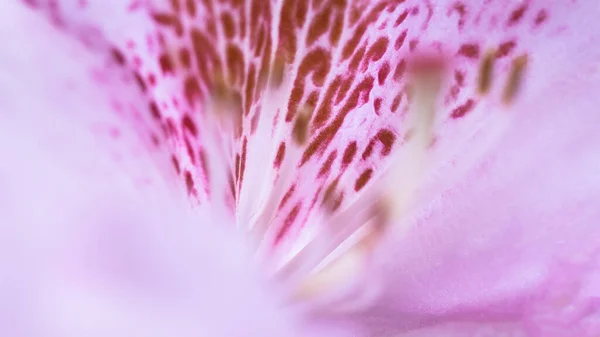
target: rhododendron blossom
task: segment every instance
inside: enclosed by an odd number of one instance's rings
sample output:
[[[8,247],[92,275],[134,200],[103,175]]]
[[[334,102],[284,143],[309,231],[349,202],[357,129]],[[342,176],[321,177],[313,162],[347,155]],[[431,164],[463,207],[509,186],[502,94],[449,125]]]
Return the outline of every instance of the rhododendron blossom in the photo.
[[[600,35],[597,31],[600,2],[589,0],[373,0],[26,0],[1,3],[0,104],[0,215],[2,227],[0,269],[0,331],[7,336],[597,336],[600,332],[600,207]]]

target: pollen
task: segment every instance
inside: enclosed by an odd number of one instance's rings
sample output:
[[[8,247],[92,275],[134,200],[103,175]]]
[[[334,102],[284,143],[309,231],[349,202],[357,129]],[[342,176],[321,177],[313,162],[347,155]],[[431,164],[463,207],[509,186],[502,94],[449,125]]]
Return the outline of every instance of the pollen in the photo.
[[[478,90],[479,94],[484,95],[488,94],[492,86],[493,79],[494,73],[493,74],[495,59],[496,61],[496,51],[492,50],[487,52],[484,56],[482,61],[480,65],[478,77]]]
[[[511,66],[508,79],[504,89],[503,96],[503,101],[506,105],[513,103],[522,86],[524,76],[528,62],[528,58],[527,55],[521,55],[513,60]]]

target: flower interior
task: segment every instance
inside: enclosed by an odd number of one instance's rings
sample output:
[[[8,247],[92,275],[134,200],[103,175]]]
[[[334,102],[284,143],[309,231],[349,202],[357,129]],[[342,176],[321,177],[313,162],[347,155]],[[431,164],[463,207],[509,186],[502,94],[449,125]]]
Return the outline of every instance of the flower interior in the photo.
[[[550,37],[559,33],[559,25],[553,23],[546,1],[509,2],[484,1],[479,5],[457,1],[363,0],[248,0],[173,0],[149,4],[134,1],[122,10],[132,17],[152,18],[145,31],[128,33],[116,25],[103,32],[112,45],[110,52],[115,63],[133,73],[133,78],[148,101],[137,128],[152,150],[168,154],[174,171],[195,207],[208,207],[228,215],[229,223],[245,236],[265,274],[289,289],[290,302],[318,301],[354,309],[373,298],[380,283],[375,252],[386,237],[402,238],[412,211],[428,198],[455,182],[472,163],[458,156],[466,150],[483,153],[493,145],[511,120],[511,108],[526,88],[531,37]],[[58,25],[69,31],[81,32],[80,27],[59,20],[66,4],[31,0],[32,6],[46,10]],[[428,186],[449,167],[460,167],[433,189]],[[84,12],[103,5],[82,3],[75,9]],[[553,10],[568,9],[569,4],[553,5]]]

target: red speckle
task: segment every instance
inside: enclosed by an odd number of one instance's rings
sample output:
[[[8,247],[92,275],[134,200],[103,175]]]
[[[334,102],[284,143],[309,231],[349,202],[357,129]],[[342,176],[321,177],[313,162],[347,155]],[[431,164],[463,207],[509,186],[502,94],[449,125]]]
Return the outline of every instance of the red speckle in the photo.
[[[170,56],[167,53],[163,54],[159,57],[159,63],[161,70],[164,74],[169,73],[173,73],[174,71],[174,63]]]
[[[348,68],[351,72],[355,72],[357,69],[360,62],[363,58],[366,50],[366,46],[362,46],[360,49],[355,52],[348,66]]]
[[[112,48],[110,52],[112,57],[118,65],[125,65],[126,61],[125,57],[124,56],[118,49],[114,48]]]
[[[195,124],[191,118],[188,114],[185,114],[182,120],[182,123],[183,129],[187,129],[194,137],[196,137],[198,132],[197,128]]]
[[[403,23],[408,16],[408,11],[404,11],[404,12],[400,14],[400,15],[397,19],[394,24],[394,27],[396,27]]]
[[[189,69],[191,66],[191,56],[189,50],[186,48],[181,48],[179,52],[179,58],[182,65],[187,69]]]
[[[394,98],[394,99],[390,108],[392,112],[396,112],[399,107],[399,106],[401,102],[402,96],[403,96],[402,93],[398,93]]]
[[[156,84],[156,78],[154,74],[150,74],[148,77],[148,82],[150,85],[151,86],[155,86]]]
[[[356,141],[352,141],[346,148],[343,155],[342,162],[342,169],[345,169],[353,160],[357,152],[357,145]]]
[[[221,21],[223,28],[223,30],[227,39],[231,39],[235,36],[236,32],[235,28],[234,21],[230,13],[226,12],[221,15]]]
[[[379,97],[375,99],[373,105],[375,112],[378,115],[380,115],[380,111],[382,104],[382,98]]]
[[[511,13],[507,22],[507,26],[511,26],[517,24],[523,17],[527,9],[528,4],[523,4],[516,9],[512,12]]]
[[[368,182],[371,178],[373,173],[373,169],[369,168],[364,171],[358,178],[355,183],[354,190],[357,192],[361,190]]]
[[[398,37],[395,42],[394,48],[396,49],[394,50],[399,50],[403,44],[407,36],[407,30],[404,30]]]
[[[157,105],[153,100],[151,103],[150,101],[149,107],[152,117],[156,119],[156,120],[160,120],[161,118],[161,114]]]
[[[180,168],[179,161],[177,159],[173,154],[171,157],[171,160],[177,174],[179,175],[180,173]]]
[[[418,40],[414,39],[409,42],[409,49],[411,52],[415,50],[418,44]]]
[[[282,198],[282,199],[278,207],[278,210],[282,209],[287,203],[291,197],[294,191],[295,191],[296,186],[295,184],[291,186],[290,187],[286,192]]]
[[[191,144],[187,137],[186,138],[185,136],[184,141],[188,155],[192,164],[196,165],[196,158]]]
[[[534,22],[537,27],[546,21],[548,17],[548,13],[545,9],[541,9],[536,16],[535,20]]]
[[[311,23],[309,27],[308,32],[306,39],[306,45],[309,46],[313,44],[318,38],[326,33],[328,29],[329,25],[329,21],[331,13],[331,7],[326,7],[324,11],[315,16]],[[300,0],[301,3],[305,1]]]
[[[458,70],[456,70],[455,73],[455,80],[458,86],[464,86],[465,74],[462,72]]]
[[[246,159],[247,149],[247,139],[245,136],[243,139],[242,151],[240,164],[239,177],[239,182],[240,186],[242,184],[245,170]]]
[[[363,152],[362,157],[363,160],[365,160],[369,158],[373,152],[373,149],[375,144],[375,140],[373,139],[372,138]]]
[[[185,175],[185,181],[187,189],[188,194],[190,194],[190,195],[194,193],[194,184],[192,176],[190,172],[189,171],[185,171],[184,177]]]
[[[499,58],[507,56],[515,47],[516,46],[516,42],[514,41],[508,41],[506,42],[505,42],[500,45],[496,54],[496,57]]]
[[[406,70],[406,65],[407,67],[406,60],[402,59],[397,66],[394,73],[393,78],[395,81],[399,81],[403,76]]]
[[[454,109],[451,114],[451,118],[456,119],[460,118],[464,116],[474,108],[475,104],[474,100],[473,99],[469,99],[463,104]]]
[[[196,14],[197,9],[196,8],[195,0],[186,0],[186,9],[188,13],[191,17],[194,17]]]
[[[285,219],[282,227],[276,236],[274,245],[275,244],[276,246],[289,230],[296,219],[299,213],[301,205],[301,203],[297,203],[294,207],[288,214]]]
[[[319,178],[324,176],[328,174],[330,171],[332,165],[337,156],[337,152],[338,151],[334,150],[329,155],[326,160],[323,164],[318,173]]]
[[[325,94],[325,97],[318,109],[313,120],[313,129],[315,130],[321,127],[327,120],[330,116],[332,108],[332,104],[333,98],[337,91],[340,86],[342,78],[338,75],[329,85]]]
[[[274,167],[278,169],[281,165],[285,156],[286,145],[285,142],[281,142],[278,148],[278,149],[274,163]]]
[[[478,58],[480,53],[479,45],[477,44],[463,44],[460,48],[458,53],[466,57],[471,58]]]
[[[147,88],[147,87],[141,76],[136,72],[134,74],[134,78],[136,82],[136,83],[142,92],[146,92]]]
[[[195,99],[197,98],[201,98],[201,93],[199,85],[196,77],[194,76],[188,76],[185,81],[184,84],[184,94],[187,101],[190,106],[194,106]]]

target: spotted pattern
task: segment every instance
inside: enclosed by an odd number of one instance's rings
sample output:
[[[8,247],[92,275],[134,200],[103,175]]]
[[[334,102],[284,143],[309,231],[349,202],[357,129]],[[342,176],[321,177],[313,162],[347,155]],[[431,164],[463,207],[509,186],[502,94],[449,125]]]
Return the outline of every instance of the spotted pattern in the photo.
[[[460,1],[362,0],[171,0],[149,5],[142,1],[128,1],[122,15],[143,18],[149,27],[139,34],[117,31],[102,32],[115,44],[111,52],[115,60],[132,71],[141,90],[149,98],[147,112],[154,124],[149,130],[156,143],[167,142],[173,169],[180,177],[192,199],[202,202],[210,200],[210,172],[202,135],[209,126],[206,116],[213,112],[204,105],[223,84],[231,90],[232,109],[241,111],[238,128],[230,134],[226,150],[228,183],[225,187],[233,211],[257,192],[250,181],[265,179],[271,184],[294,146],[291,131],[295,119],[304,107],[311,107],[309,138],[299,157],[296,178],[280,203],[274,226],[279,227],[276,242],[296,236],[307,216],[335,185],[334,210],[355,198],[357,193],[374,180],[388,157],[411,136],[405,122],[411,96],[407,75],[412,60],[422,55],[434,55],[448,62],[431,152],[446,150],[445,144],[454,142],[471,125],[486,118],[485,105],[494,98],[479,95],[477,89],[479,65],[488,50],[496,50],[495,78],[507,73],[513,58],[528,54],[531,40],[549,38],[561,32],[560,22],[552,22],[552,10],[568,8],[569,4],[549,6],[547,1],[510,1],[488,0],[477,2]],[[45,8],[57,25],[66,21],[60,7],[71,6],[73,11],[85,13],[90,6],[85,2],[28,0],[31,6]],[[267,132],[259,127],[261,118],[271,118],[272,130],[283,126],[284,133],[274,133],[269,148],[257,149],[257,132]],[[268,153],[271,159],[260,167],[248,157],[252,150]],[[283,103],[266,107],[264,96],[273,89]],[[269,78],[272,83],[283,82],[269,90]]]

